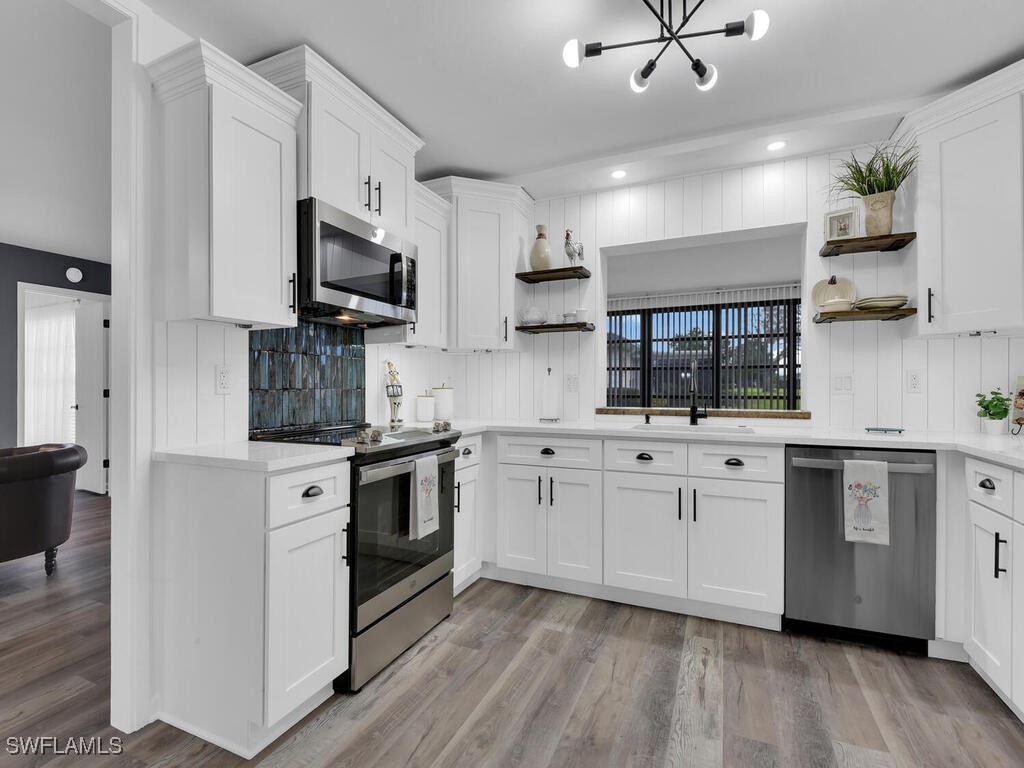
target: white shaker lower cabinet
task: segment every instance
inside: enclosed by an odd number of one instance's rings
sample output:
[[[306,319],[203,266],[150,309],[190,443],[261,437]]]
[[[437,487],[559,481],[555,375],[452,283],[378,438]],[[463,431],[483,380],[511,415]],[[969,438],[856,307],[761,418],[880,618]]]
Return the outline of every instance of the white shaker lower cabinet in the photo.
[[[267,599],[266,722],[275,723],[296,708],[348,668],[349,636],[348,632],[349,580],[346,533],[347,510],[335,510],[271,531],[267,535]]]
[[[350,469],[346,460],[272,473],[261,470],[206,466],[163,459],[155,462],[154,486],[157,502],[153,535],[154,572],[161,575],[154,587],[154,656],[160,682],[158,718],[244,757],[252,757],[332,694],[332,681],[349,667],[349,572],[347,559]]]
[[[601,472],[594,470],[578,470],[509,465],[500,465],[498,469],[497,564],[503,568],[600,584],[602,576],[602,535]]]
[[[606,585],[681,598],[686,596],[687,517],[689,510],[689,497],[686,478],[626,472],[604,472],[604,581]]]
[[[1016,523],[1012,526],[1014,530],[1014,538],[1018,545],[1013,549],[1010,576],[1012,584],[1013,598],[1012,617],[1013,615],[1011,665],[1013,674],[1012,691],[1012,700],[1019,709],[1024,710],[1024,524]]]
[[[454,588],[457,593],[466,582],[479,572],[481,565],[481,554],[479,536],[479,525],[478,494],[480,465],[457,469],[455,476],[456,488],[456,502],[454,518]]]
[[[973,663],[1002,691],[1007,694],[1011,691],[1012,601],[1013,523],[1007,518],[975,502],[969,502],[969,564],[970,580],[969,603],[969,627],[965,648]]]
[[[691,599],[778,614],[784,611],[784,493],[783,484],[691,478],[691,503],[687,553],[688,575],[688,595]]]

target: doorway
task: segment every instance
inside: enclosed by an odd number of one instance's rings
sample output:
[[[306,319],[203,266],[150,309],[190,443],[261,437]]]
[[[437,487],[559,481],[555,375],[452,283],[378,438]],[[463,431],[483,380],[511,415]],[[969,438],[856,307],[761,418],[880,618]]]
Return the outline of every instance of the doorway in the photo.
[[[33,445],[54,442],[71,442],[84,446],[90,459],[78,472],[76,485],[78,489],[100,494],[107,493],[109,398],[109,296],[41,285],[18,283],[18,445]]]

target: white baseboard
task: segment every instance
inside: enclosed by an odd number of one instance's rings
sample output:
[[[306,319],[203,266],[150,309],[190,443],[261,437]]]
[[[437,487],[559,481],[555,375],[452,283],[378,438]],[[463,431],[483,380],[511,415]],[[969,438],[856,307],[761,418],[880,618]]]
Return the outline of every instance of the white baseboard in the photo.
[[[1024,721],[1024,710],[1014,704],[1008,696],[993,682],[989,676],[972,661],[969,658],[968,662],[974,670],[1013,713],[1019,720]]]
[[[781,616],[764,612],[712,604],[697,601],[650,594],[637,591],[527,573],[499,567],[491,563],[484,563],[480,573],[483,577],[517,584],[573,594],[642,607],[779,631],[781,627]]]
[[[928,657],[967,663],[969,660],[968,655],[964,649],[963,644],[952,641],[938,639],[938,640],[928,640]]]
[[[481,576],[481,571],[479,569],[465,577],[455,583],[453,589],[453,596],[457,596],[478,580]]]

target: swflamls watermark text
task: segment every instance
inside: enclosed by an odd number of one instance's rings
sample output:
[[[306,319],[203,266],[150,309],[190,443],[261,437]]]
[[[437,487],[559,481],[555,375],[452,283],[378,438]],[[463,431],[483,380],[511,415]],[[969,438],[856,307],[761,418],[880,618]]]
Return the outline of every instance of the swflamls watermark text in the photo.
[[[106,738],[96,736],[90,737],[80,737],[60,738],[52,736],[32,736],[30,737],[7,737],[6,742],[6,752],[11,755],[121,755],[123,750],[122,739],[117,736]]]

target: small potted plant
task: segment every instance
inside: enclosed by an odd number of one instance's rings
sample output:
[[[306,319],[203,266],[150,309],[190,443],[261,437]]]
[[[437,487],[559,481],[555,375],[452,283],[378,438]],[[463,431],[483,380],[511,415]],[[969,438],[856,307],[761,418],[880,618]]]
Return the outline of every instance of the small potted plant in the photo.
[[[863,164],[852,153],[849,160],[842,161],[838,172],[833,181],[833,190],[838,193],[851,192],[862,197],[865,209],[865,231],[867,235],[886,235],[892,233],[893,205],[896,191],[916,169],[918,158],[918,149],[915,142],[898,139],[874,146],[872,156]]]
[[[982,419],[983,428],[986,433],[996,435],[1006,432],[1007,428],[1007,420],[1011,406],[1011,399],[997,388],[991,391],[988,397],[981,393],[975,394],[979,408],[977,415]]]

